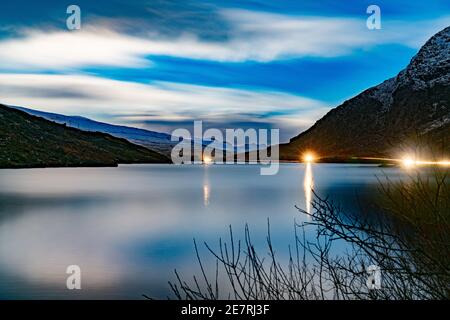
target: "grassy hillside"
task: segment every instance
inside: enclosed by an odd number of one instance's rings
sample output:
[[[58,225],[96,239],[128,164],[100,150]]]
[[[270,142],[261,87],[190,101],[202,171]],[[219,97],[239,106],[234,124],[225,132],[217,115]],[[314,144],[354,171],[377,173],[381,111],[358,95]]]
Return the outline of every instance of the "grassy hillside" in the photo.
[[[89,166],[115,166],[121,163],[169,163],[170,161],[167,157],[143,147],[135,145],[123,139],[113,137],[106,134],[95,132],[86,132],[30,115],[21,111],[0,105],[0,168],[56,167]]]

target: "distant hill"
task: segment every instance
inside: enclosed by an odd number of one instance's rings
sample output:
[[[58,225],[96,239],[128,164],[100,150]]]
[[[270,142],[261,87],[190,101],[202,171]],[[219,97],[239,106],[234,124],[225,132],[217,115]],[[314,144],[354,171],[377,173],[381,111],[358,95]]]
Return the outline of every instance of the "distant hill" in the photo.
[[[170,157],[172,149],[178,142],[171,141],[171,134],[163,133],[133,127],[116,125],[100,122],[79,116],[69,116],[60,114],[45,112],[18,106],[10,106],[12,107],[42,118],[86,131],[107,133],[113,136],[126,139],[131,142],[148,148],[164,155]],[[239,152],[252,151],[257,149],[258,145],[252,144],[248,144],[237,146],[232,146],[223,142],[223,150],[230,152]],[[188,140],[184,142],[191,145],[200,143],[204,147],[213,142],[206,140],[201,142],[195,138],[195,142]]]
[[[126,139],[130,142],[144,146],[159,153],[169,156],[173,147],[176,143],[171,141],[171,134],[163,133],[142,129],[125,126],[114,125],[96,121],[80,116],[70,116],[59,114],[40,111],[27,108],[14,106],[13,108],[15,108],[39,117],[85,131],[106,133],[116,137]]]
[[[60,167],[83,166],[115,166],[121,163],[169,163],[170,161],[167,157],[143,147],[135,145],[126,140],[114,137],[110,135],[97,132],[87,132],[52,122],[0,104],[0,168],[38,167]]]
[[[436,156],[450,156],[450,26],[432,37],[420,50],[407,67],[395,77],[365,91],[332,110],[305,132],[291,139],[289,143],[280,146],[281,160],[298,160],[300,154],[311,149],[323,158],[374,157],[395,157],[405,152],[428,153],[432,152]]]

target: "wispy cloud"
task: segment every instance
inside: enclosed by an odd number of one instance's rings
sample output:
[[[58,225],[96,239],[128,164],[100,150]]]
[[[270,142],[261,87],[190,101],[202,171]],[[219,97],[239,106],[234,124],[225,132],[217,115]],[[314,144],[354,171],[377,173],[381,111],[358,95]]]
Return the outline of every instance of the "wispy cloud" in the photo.
[[[366,28],[364,17],[360,18],[295,16],[251,11],[226,9],[218,12],[229,24],[228,36],[220,40],[207,40],[194,33],[187,33],[170,37],[162,35],[156,31],[146,34],[132,35],[121,31],[120,27],[105,23],[85,25],[82,30],[78,32],[42,30],[25,30],[20,38],[11,38],[0,41],[0,68],[22,70],[58,70],[90,66],[139,67],[149,66],[148,56],[159,55],[226,62],[258,61],[263,62],[294,57],[310,56],[321,57],[332,57],[349,54],[354,50],[365,48],[381,44],[396,43],[414,47],[420,46],[427,38],[440,29],[450,24],[450,17],[444,17],[436,20],[412,21],[384,21],[384,30],[371,31]]]
[[[127,68],[144,68],[143,72],[152,71],[152,56],[164,56],[220,62],[241,62],[254,61],[262,63],[284,59],[307,57],[338,57],[385,44],[398,44],[416,49],[434,33],[450,24],[450,16],[427,20],[415,21],[383,19],[383,29],[374,31],[367,30],[364,13],[359,17],[304,16],[237,9],[216,9],[213,13],[223,27],[222,31],[216,24],[210,32],[202,32],[201,27],[195,23],[195,12],[185,17],[181,16],[177,20],[183,28],[176,28],[176,32],[167,32],[167,25],[158,29],[158,22],[150,23],[141,18],[117,17],[113,18],[93,17],[84,24],[82,30],[73,32],[46,28],[20,30],[0,40],[0,84],[0,103],[19,105],[51,112],[89,116],[95,119],[127,124],[159,126],[163,130],[168,130],[196,119],[206,120],[219,126],[228,124],[248,126],[276,127],[287,130],[286,136],[295,134],[306,128],[319,118],[331,107],[318,100],[268,89],[258,89],[258,83],[249,85],[247,89],[236,89],[203,85],[191,85],[168,82],[140,83],[107,79],[104,67],[112,67],[113,72],[122,73],[125,80],[133,79],[132,74]],[[83,75],[83,70],[89,67],[98,67],[98,76]],[[215,67],[201,69],[202,73],[217,77]],[[190,74],[188,69],[189,80],[196,84],[196,73]],[[312,77],[333,72],[326,73],[307,74]],[[202,19],[207,22],[208,10]],[[161,77],[170,81],[172,77]],[[269,67],[266,75],[270,77]],[[155,68],[159,62],[155,59]],[[161,14],[157,9],[154,14]]]
[[[98,77],[77,75],[0,74],[0,102],[6,104],[24,106],[50,112],[84,115],[100,120],[110,120],[114,118],[113,122],[142,124],[161,121],[186,122],[194,120],[217,121],[223,122],[230,118],[236,121],[269,123],[273,126],[288,127],[289,123],[283,124],[287,118],[294,116],[295,120],[292,126],[305,127],[319,118],[329,108],[319,101],[295,95],[272,91],[260,92],[256,91],[161,82],[146,84],[106,79]]]
[[[127,66],[140,67],[148,65],[148,61],[143,59],[149,44],[146,40],[113,31],[103,26],[99,28],[89,26],[79,32],[59,31],[25,30],[20,38],[7,39],[0,42],[0,67],[4,69],[10,69],[39,70],[43,69],[56,70],[94,65],[99,66]]]

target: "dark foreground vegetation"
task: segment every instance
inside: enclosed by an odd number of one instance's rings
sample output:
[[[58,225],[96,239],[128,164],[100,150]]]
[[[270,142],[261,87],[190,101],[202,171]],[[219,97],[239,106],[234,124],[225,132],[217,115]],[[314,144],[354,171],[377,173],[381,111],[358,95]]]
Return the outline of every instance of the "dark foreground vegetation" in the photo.
[[[257,253],[247,226],[243,243],[236,240],[230,227],[230,240],[219,242],[219,248],[215,250],[205,243],[209,251],[217,260],[216,276],[210,277],[211,270],[205,270],[197,245],[195,244],[201,274],[186,282],[176,271],[177,283],[170,283],[174,295],[180,299],[337,299],[450,299],[450,189],[447,169],[436,169],[433,174],[411,173],[410,179],[395,183],[386,178],[380,178],[379,216],[346,213],[326,199],[315,196],[310,221],[295,226],[295,245],[289,249],[290,259],[281,261],[272,244],[269,227],[266,252]],[[381,289],[369,289],[368,283],[369,277],[367,270],[369,266],[377,266],[381,271]],[[306,240],[308,229],[315,231],[314,241]],[[346,244],[346,250],[337,249],[341,244]],[[224,291],[218,288],[230,288]]]
[[[21,111],[0,105],[0,168],[61,167],[88,166],[116,166],[121,163],[169,163],[169,159],[155,152],[143,147],[135,145],[123,139],[113,137],[107,134],[96,132],[86,132],[49,121],[39,117],[33,116]]]

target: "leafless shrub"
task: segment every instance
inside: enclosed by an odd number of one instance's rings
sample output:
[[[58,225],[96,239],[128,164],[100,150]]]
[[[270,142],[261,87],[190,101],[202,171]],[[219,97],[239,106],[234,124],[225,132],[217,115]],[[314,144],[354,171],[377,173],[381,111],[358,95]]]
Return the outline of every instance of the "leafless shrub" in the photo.
[[[175,271],[177,282],[170,284],[175,297],[179,299],[237,299],[241,300],[326,299],[448,299],[450,295],[450,274],[449,265],[450,249],[449,208],[450,196],[446,173],[435,173],[434,179],[423,179],[420,175],[408,182],[393,183],[389,180],[380,184],[383,214],[368,218],[342,210],[330,201],[315,195],[310,221],[295,225],[294,232],[295,245],[289,248],[289,258],[287,262],[281,263],[274,250],[270,234],[270,224],[268,220],[267,253],[262,255],[258,254],[252,241],[248,226],[246,226],[244,240],[236,240],[230,227],[228,241],[219,240],[218,250],[214,250],[205,242],[206,249],[216,258],[216,270],[214,280],[207,276],[196,242],[195,249],[201,272],[201,278],[194,276],[193,283],[189,284]],[[369,289],[367,268],[370,264],[381,268],[382,281],[381,289]],[[219,274],[224,275],[230,289],[226,292],[219,292]],[[315,232],[314,241],[308,240],[306,236],[307,228]],[[344,244],[346,249],[342,250],[340,244]],[[308,214],[299,208],[303,214]]]

